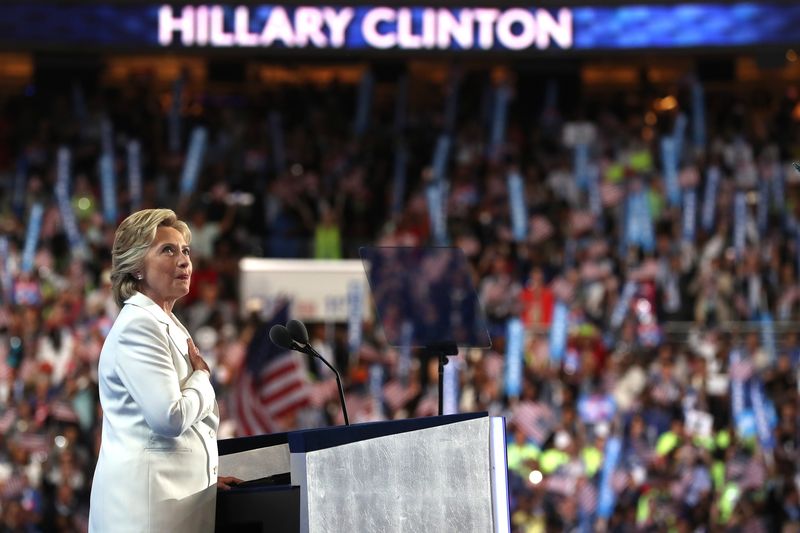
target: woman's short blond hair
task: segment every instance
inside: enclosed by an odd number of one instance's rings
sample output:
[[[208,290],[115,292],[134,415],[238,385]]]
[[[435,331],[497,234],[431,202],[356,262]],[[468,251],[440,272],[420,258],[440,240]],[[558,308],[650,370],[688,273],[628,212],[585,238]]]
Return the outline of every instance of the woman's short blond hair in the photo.
[[[188,244],[191,240],[191,233],[186,223],[178,219],[176,214],[171,209],[144,209],[130,215],[122,221],[116,231],[112,251],[112,262],[111,277],[112,289],[115,301],[121,307],[125,301],[138,291],[140,282],[135,276],[136,272],[142,269],[145,256],[155,238],[158,227],[170,227],[179,231]]]

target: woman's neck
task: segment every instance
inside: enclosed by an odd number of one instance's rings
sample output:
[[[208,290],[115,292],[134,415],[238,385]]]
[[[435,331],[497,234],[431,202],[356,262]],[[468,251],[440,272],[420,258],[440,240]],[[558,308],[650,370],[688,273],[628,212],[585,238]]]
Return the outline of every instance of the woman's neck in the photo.
[[[166,299],[160,298],[153,294],[149,291],[145,290],[141,290],[139,291],[150,299],[157,305],[164,310],[167,315],[171,315],[174,306],[175,300]]]

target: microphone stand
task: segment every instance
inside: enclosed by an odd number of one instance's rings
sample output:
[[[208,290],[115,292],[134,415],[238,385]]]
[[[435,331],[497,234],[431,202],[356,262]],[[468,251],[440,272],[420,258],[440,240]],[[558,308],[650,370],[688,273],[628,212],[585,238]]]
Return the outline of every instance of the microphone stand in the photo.
[[[350,425],[344,395],[343,387],[340,374],[337,369],[333,366],[323,357],[308,343],[303,345],[294,340],[294,349],[295,349],[320,360],[330,369],[334,372],[338,387],[338,391],[345,423],[346,427]]]

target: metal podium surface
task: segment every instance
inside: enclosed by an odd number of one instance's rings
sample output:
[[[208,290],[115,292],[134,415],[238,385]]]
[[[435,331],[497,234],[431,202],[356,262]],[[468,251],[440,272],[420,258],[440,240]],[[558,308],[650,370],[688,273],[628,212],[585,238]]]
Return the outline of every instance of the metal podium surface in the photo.
[[[493,461],[491,456],[490,434],[491,418],[485,417],[344,444],[329,448],[301,453],[291,452],[292,484],[300,486],[300,531],[314,533],[367,531],[371,532],[424,533],[435,531],[491,532],[508,530],[497,522],[493,494]]]
[[[217,532],[238,531],[242,533],[291,532],[329,533],[386,532],[397,533],[436,532],[504,533],[510,531],[504,422],[501,417],[489,417],[485,412],[465,414],[360,424],[219,441],[221,475],[229,475],[222,467],[246,472],[249,479],[256,479],[255,485],[219,494],[217,506]],[[290,475],[290,484],[261,486],[259,476],[280,473],[279,477]],[[290,456],[284,460],[287,445]]]

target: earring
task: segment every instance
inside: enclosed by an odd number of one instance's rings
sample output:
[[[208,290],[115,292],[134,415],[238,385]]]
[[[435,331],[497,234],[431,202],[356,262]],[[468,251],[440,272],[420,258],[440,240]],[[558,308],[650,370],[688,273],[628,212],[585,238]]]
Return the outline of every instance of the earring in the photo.
[[[135,276],[136,279],[140,281],[143,279],[143,275],[141,273],[137,273]]]

